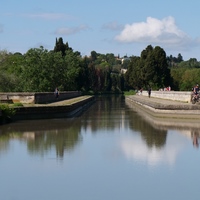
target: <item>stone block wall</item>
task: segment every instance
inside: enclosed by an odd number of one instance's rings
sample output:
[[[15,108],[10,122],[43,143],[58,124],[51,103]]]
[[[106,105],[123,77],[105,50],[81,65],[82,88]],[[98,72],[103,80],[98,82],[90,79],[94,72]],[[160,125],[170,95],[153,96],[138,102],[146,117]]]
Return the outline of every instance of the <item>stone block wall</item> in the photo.
[[[189,102],[187,103],[191,102],[191,92],[179,91],[152,91],[151,93],[151,97],[153,97],[165,99],[180,101],[185,102]],[[143,91],[142,94],[144,96],[148,96],[148,91]]]
[[[35,93],[35,102],[36,104],[45,103],[49,103],[53,102],[58,101],[64,100],[76,97],[81,96],[81,92],[79,91],[67,91],[65,92],[60,92],[58,99],[58,100],[56,98],[54,94],[55,93],[50,92],[40,93]]]
[[[31,93],[0,93],[0,103],[1,101],[3,102],[6,100],[12,100],[14,104],[15,103],[18,102],[22,103],[37,104],[42,104],[49,103],[57,101],[64,100],[76,97],[81,96],[81,92],[79,91],[68,91],[64,92],[60,92],[60,94],[58,100],[55,97],[54,93],[53,92],[49,92]]]
[[[1,101],[3,102],[5,100],[12,100],[14,104],[15,103],[17,102],[26,103],[34,103],[35,99],[35,93],[30,93],[26,92],[28,93],[0,93],[0,103]]]

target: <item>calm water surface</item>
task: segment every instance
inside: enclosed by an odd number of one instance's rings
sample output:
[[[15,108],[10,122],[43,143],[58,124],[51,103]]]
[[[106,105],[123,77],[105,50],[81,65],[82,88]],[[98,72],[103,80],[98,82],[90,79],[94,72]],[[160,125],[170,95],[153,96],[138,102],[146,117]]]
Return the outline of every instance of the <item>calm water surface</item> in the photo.
[[[166,126],[160,123],[154,123],[146,117],[146,113],[141,113],[141,110],[130,104],[121,97],[103,97],[98,99],[93,105],[78,117],[65,119],[42,120],[20,121],[6,125],[0,126],[0,195],[2,200],[134,200],[180,200],[199,200],[200,196],[200,151],[197,144],[199,133],[198,128],[194,129],[178,125]]]

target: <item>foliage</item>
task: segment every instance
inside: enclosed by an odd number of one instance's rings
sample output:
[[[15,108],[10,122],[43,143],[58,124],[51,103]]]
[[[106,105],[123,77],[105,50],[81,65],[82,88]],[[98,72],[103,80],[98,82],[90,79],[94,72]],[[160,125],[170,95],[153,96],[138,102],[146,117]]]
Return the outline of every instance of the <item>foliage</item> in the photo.
[[[8,106],[10,105],[6,104],[0,104],[0,111],[1,109],[2,116],[0,116],[0,123],[4,123],[6,121],[10,120],[11,117],[15,114],[15,110],[12,108]]]
[[[132,58],[128,67],[128,70],[125,77],[131,87],[137,89],[144,88],[148,88],[149,86],[155,89],[158,89],[170,84],[170,71],[168,67],[166,56],[166,54],[164,50],[158,46],[154,48],[150,45],[147,48],[141,52],[141,57],[132,57]]]
[[[178,64],[177,67],[182,68],[191,68],[189,69],[196,68],[200,68],[200,62],[198,62],[196,58],[191,58],[187,61],[184,61]]]
[[[176,58],[171,55],[167,58],[165,51],[160,46],[153,47],[149,45],[142,51],[140,56],[134,56],[129,57],[125,56],[123,58],[117,57],[112,53],[102,54],[92,50],[90,56],[81,57],[80,52],[76,51],[69,47],[68,43],[64,43],[62,38],[56,38],[55,46],[53,50],[49,51],[41,46],[38,48],[31,48],[23,55],[18,52],[13,54],[6,51],[0,51],[0,92],[53,92],[57,86],[60,91],[79,90],[83,91],[85,93],[105,93],[114,92],[119,93],[126,90],[145,88],[143,89],[150,87],[156,90],[170,85],[174,90],[189,90],[193,84],[200,83],[199,77],[200,63],[194,58],[192,58],[187,61],[183,61],[183,58],[180,53]],[[124,74],[122,73],[124,69],[128,71]]]
[[[23,107],[23,104],[20,102],[16,102],[12,104],[11,103],[10,107]]]
[[[136,91],[132,90],[128,91],[124,91],[124,95],[126,96],[131,95],[135,95],[136,93]]]
[[[178,90],[185,91],[191,91],[192,87],[193,87],[198,83],[199,85],[200,81],[200,69],[193,68],[191,69],[185,68],[181,68],[179,69],[175,69],[171,70],[171,75],[173,78],[174,84]]]

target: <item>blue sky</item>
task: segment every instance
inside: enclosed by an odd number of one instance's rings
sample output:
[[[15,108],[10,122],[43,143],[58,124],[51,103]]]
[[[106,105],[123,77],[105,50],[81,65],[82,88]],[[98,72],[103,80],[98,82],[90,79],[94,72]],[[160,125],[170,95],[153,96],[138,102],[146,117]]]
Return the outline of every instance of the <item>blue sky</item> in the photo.
[[[56,38],[62,37],[64,42],[68,42],[69,46],[75,51],[79,51],[83,57],[85,55],[90,55],[91,51],[104,54],[109,53],[122,56],[140,56],[141,51],[145,49],[148,45],[159,46],[165,50],[167,56],[172,55],[176,57],[180,52],[184,60],[195,58],[200,62],[200,14],[199,10],[200,6],[200,0],[194,0],[190,1],[172,0],[165,1],[157,0],[127,0],[119,1],[103,0],[99,1],[91,0],[36,0],[32,1],[24,0],[0,0],[0,50],[6,50],[10,52],[19,52],[24,53],[31,48],[37,48],[41,46],[51,51],[54,47]]]

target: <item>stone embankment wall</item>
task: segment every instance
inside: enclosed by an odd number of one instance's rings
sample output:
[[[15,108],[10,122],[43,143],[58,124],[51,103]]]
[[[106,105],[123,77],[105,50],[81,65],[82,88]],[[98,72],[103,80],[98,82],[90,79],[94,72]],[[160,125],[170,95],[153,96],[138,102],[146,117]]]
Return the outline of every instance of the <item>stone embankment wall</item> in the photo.
[[[88,107],[95,101],[95,97],[93,96],[88,96],[90,97],[85,97],[85,98],[79,101],[66,105],[50,105],[52,104],[46,105],[35,106],[17,107],[15,108],[15,112],[16,112],[14,116],[12,116],[12,120],[23,120],[42,119],[46,119],[71,117],[76,115],[81,112]]]
[[[152,91],[151,93],[151,97],[153,97],[165,99],[180,101],[185,102],[189,102],[187,103],[191,102],[191,92],[173,91]],[[148,91],[143,91],[142,94],[144,96],[148,96]]]
[[[0,102],[3,102],[12,100],[12,102],[28,103],[33,104],[42,104],[49,103],[57,101],[53,92],[49,92],[31,93],[26,92],[28,93],[21,92],[23,93],[0,93]],[[60,94],[58,100],[64,100],[76,97],[81,96],[81,92],[79,91],[67,91],[65,92],[60,92]]]
[[[35,102],[36,104],[45,103],[50,103],[56,101],[57,101],[55,97],[54,93],[50,92],[51,93],[35,93]],[[79,91],[71,91],[67,92],[60,92],[60,94],[58,100],[61,101],[59,100],[64,100],[77,97],[80,96],[81,96],[81,92]]]

